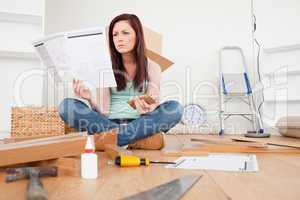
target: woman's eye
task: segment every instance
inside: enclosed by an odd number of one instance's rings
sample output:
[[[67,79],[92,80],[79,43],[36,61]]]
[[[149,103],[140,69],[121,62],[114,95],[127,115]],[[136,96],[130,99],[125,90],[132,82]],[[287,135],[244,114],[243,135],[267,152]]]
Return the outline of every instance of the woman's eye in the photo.
[[[114,35],[113,33],[113,37],[117,36],[116,32]]]

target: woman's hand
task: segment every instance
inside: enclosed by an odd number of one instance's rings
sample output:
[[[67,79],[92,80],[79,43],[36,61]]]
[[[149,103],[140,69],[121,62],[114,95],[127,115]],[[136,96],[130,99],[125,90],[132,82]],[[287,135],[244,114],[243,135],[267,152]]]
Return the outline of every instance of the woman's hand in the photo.
[[[92,99],[92,95],[90,89],[85,86],[82,82],[83,81],[73,79],[73,88],[75,95],[86,100],[91,101]]]
[[[143,96],[139,96],[141,97],[136,97],[135,96],[134,101],[136,108],[141,115],[144,114],[149,113],[147,112],[152,112],[158,105],[158,103],[157,102],[153,104],[148,104],[143,98]]]

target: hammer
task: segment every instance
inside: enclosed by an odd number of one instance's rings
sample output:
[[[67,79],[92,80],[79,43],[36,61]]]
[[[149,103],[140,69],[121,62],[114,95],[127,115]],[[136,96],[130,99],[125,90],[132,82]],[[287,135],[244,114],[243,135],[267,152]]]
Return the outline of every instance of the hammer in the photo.
[[[6,180],[7,183],[22,179],[29,178],[29,181],[27,186],[27,190],[26,199],[29,200],[48,200],[47,195],[43,187],[43,185],[39,178],[39,177],[48,176],[56,177],[57,175],[57,167],[52,166],[50,167],[31,167],[11,168],[7,168],[6,171],[9,175],[7,175]]]

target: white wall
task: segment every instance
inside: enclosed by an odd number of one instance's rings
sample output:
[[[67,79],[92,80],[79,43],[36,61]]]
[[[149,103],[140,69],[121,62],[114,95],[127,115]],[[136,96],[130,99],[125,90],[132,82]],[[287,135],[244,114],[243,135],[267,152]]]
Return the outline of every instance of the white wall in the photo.
[[[1,4],[0,11],[1,11],[13,13],[20,13],[27,14],[42,15],[43,13],[44,0],[27,0],[26,1],[20,0],[0,0],[0,6]]]
[[[218,106],[217,101],[216,84],[218,73],[218,51],[221,46],[226,45],[238,45],[244,49],[248,65],[252,67],[251,18],[251,0],[246,0],[242,1],[236,0],[218,1],[220,0],[198,0],[176,1],[167,0],[163,1],[158,0],[148,1],[129,0],[123,1],[107,1],[91,0],[87,1],[73,0],[46,0],[45,21],[45,33],[48,34],[56,32],[89,27],[108,25],[111,19],[115,16],[124,12],[135,13],[141,20],[144,25],[162,34],[163,36],[163,55],[175,62],[175,65],[163,73],[162,82],[162,101],[171,98],[175,98],[184,104],[192,102],[200,104],[206,108],[211,115],[211,123],[217,128],[217,112]],[[242,124],[237,124],[237,127],[242,128]],[[208,98],[208,96],[213,96],[213,98]]]
[[[264,121],[272,127],[280,117],[288,115],[293,116],[300,116],[300,95],[299,91],[300,63],[300,28],[299,24],[300,20],[300,1],[294,0],[277,0],[279,1],[266,0],[262,1],[258,0],[254,0],[254,11],[257,21],[257,31],[255,32],[255,36],[262,47],[260,63],[261,72],[265,85],[265,102],[263,108],[263,113]]]
[[[20,0],[0,0],[0,49],[0,72],[1,76],[0,85],[1,94],[0,129],[0,137],[8,137],[10,129],[10,111],[12,106],[17,105],[41,105],[42,101],[42,88],[43,78],[35,72],[31,75],[27,75],[33,70],[42,70],[39,59],[35,58],[33,50],[29,41],[42,36],[42,23],[38,23],[34,20],[36,19],[42,22],[43,4],[43,0],[28,0],[24,1]],[[27,18],[31,18],[25,22],[16,22],[15,19],[26,21]]]
[[[300,2],[297,0],[276,0],[278,1],[266,0],[261,1],[259,0],[254,0],[254,12],[257,18],[257,27],[256,36],[259,41],[261,41],[266,48],[298,43],[300,43],[300,37],[299,35],[300,31],[299,20],[300,16],[299,12],[300,8]]]

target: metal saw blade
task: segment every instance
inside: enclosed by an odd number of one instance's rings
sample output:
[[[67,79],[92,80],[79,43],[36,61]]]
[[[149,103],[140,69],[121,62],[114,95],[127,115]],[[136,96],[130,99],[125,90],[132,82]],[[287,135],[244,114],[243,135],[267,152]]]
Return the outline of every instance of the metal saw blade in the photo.
[[[179,200],[196,182],[203,176],[201,175],[189,175],[171,181],[161,185],[155,187],[149,190],[130,196],[123,199],[124,200],[154,200],[152,199],[159,200]]]

